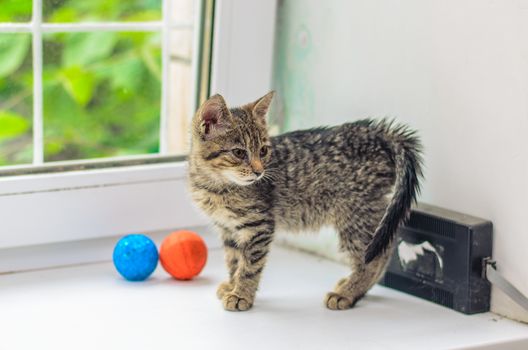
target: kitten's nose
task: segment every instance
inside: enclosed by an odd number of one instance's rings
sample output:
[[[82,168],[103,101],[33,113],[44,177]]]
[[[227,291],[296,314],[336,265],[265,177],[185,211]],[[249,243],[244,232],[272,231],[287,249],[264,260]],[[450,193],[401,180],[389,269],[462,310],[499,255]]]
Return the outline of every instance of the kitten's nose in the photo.
[[[261,161],[257,159],[253,159],[252,161],[251,159],[251,169],[254,174],[258,177],[262,174],[264,170],[263,165]]]

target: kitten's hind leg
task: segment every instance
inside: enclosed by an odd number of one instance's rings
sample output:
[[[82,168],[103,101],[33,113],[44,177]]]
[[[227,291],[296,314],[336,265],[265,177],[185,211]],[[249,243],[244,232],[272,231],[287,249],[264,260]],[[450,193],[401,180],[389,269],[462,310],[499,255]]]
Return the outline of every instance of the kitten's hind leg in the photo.
[[[367,265],[360,259],[353,258],[352,269],[353,271],[351,275],[340,280],[337,284],[333,292],[326,293],[325,302],[326,307],[333,310],[345,310],[353,307],[379,279],[384,270],[389,255],[388,253],[384,253]]]
[[[358,237],[353,235],[345,230],[340,233],[341,245],[342,249],[347,255],[352,272],[349,276],[341,279],[335,287],[333,292],[329,292],[326,296],[324,302],[327,308],[334,310],[342,310],[352,308],[380,278],[386,266],[391,250],[389,249],[368,264],[364,264],[364,254],[365,246]]]

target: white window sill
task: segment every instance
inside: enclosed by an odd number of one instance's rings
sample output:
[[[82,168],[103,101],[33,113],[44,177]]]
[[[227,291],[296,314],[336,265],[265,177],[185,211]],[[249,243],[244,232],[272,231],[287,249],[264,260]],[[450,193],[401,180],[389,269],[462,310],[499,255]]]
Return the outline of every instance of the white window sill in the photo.
[[[377,285],[353,310],[341,312],[329,311],[322,306],[323,295],[348,271],[344,266],[301,253],[274,246],[263,279],[259,295],[253,310],[245,313],[232,313],[224,311],[215,296],[216,287],[225,276],[221,250],[212,242],[208,264],[199,278],[190,282],[180,282],[170,279],[160,266],[149,281],[141,283],[132,283],[121,280],[109,262],[72,267],[4,275],[0,275],[0,311],[0,348],[13,349],[49,348],[64,349],[126,348],[133,349],[175,348],[180,349],[335,349],[524,349],[528,348],[528,326],[505,319],[490,313],[467,316],[416,298]]]
[[[75,171],[64,173],[41,174],[0,178],[0,212],[8,214],[2,216],[0,242],[0,249],[68,242],[114,236],[119,236],[130,233],[159,231],[179,227],[202,225],[208,221],[192,205],[186,189],[186,162],[167,163]]]

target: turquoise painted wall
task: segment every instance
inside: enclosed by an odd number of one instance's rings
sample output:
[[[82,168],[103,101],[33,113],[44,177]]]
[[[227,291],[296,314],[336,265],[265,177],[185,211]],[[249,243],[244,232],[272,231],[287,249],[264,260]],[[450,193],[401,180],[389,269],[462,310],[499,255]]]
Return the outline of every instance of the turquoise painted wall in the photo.
[[[274,88],[277,93],[277,101],[273,115],[275,124],[279,126],[280,130],[294,130],[316,124],[316,119],[313,112],[314,97],[313,80],[309,73],[316,61],[315,56],[317,52],[313,49],[312,40],[308,23],[312,24],[315,19],[312,15],[313,9],[309,6],[302,6],[301,1],[279,1],[278,8],[276,37],[275,42],[274,77]]]

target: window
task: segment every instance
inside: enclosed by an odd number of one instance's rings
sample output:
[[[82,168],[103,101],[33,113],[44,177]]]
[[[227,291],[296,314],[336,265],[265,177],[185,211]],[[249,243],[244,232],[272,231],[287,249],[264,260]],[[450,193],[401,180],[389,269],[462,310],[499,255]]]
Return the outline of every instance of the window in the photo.
[[[158,231],[207,224],[208,220],[194,209],[186,192],[184,156],[188,142],[188,124],[197,104],[211,93],[221,92],[231,105],[246,103],[267,92],[271,85],[272,52],[275,20],[275,1],[247,0],[37,0],[31,4],[25,0],[0,0],[0,74],[7,69],[2,63],[13,61],[8,74],[0,75],[0,110],[8,112],[0,131],[0,153],[5,154],[7,146],[12,152],[0,169],[0,256],[13,256],[13,261],[1,261],[0,272],[28,268],[27,259],[17,258],[17,254],[2,254],[17,247],[37,252],[37,245],[122,235],[129,233]],[[113,94],[128,94],[134,97],[130,103],[149,104],[156,113],[145,112],[146,121],[131,124],[130,119],[137,110],[102,102],[112,100]],[[113,144],[119,137],[103,142],[104,138],[90,140],[84,131],[94,127],[98,138],[107,128],[116,132],[131,131],[124,141]],[[117,118],[112,129],[103,117],[104,129],[95,118],[76,122],[74,118],[90,117],[99,108],[126,112],[105,115]],[[76,107],[79,114],[61,114],[58,97],[47,98],[48,84],[55,84],[53,92]],[[118,57],[124,50],[131,50],[127,64],[111,64],[101,72],[90,69]],[[75,68],[66,69],[58,80],[48,76],[61,67],[68,48],[68,60],[77,60]],[[140,88],[123,91],[124,87],[133,86],[136,69],[142,70],[143,79]],[[70,259],[73,254],[62,253],[60,263],[88,261],[90,257]],[[18,50],[10,51],[25,57],[16,59],[3,48],[13,44],[10,40],[19,44]],[[52,263],[31,258],[30,265],[38,268]],[[75,56],[84,45],[90,49],[86,57]],[[83,9],[77,17],[70,8],[74,3]],[[146,84],[154,85],[158,81],[158,91],[145,91]],[[23,4],[7,18],[5,9]],[[31,86],[20,98],[11,98],[25,88]],[[64,142],[64,133],[79,135]],[[90,12],[91,3],[97,3],[101,6]],[[60,18],[61,22],[55,23],[49,18]],[[48,12],[46,5],[57,9]],[[35,13],[43,14],[40,22]]]
[[[2,0],[0,15],[0,212],[2,216],[0,240],[0,249],[158,230],[193,225],[204,222],[184,199],[185,173],[181,155],[187,152],[189,122],[198,102],[208,95],[214,1],[208,0]]]
[[[212,1],[174,0],[89,0],[2,0],[2,10],[0,16],[0,166],[27,165],[38,165],[51,162],[151,154],[172,155],[186,153],[188,123],[201,93],[208,90],[208,79],[200,79],[200,74],[208,77],[207,69],[210,56],[202,50],[202,43],[208,44],[208,40],[202,36],[205,11]]]

